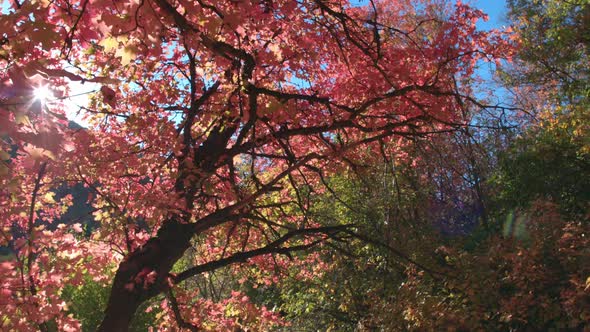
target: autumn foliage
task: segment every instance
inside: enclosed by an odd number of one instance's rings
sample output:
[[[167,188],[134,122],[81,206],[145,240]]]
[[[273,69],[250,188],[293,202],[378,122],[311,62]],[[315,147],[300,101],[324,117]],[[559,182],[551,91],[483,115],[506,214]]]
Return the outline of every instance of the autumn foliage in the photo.
[[[80,315],[67,305],[90,284],[110,287],[99,331],[127,331],[134,317],[147,310],[152,328],[164,331],[187,330],[267,330],[291,325],[284,313],[251,296],[258,287],[279,293],[285,279],[303,282],[321,278],[332,268],[325,250],[352,240],[371,243],[363,224],[354,220],[321,218],[314,204],[335,193],[330,183],[337,175],[360,173],[391,158],[431,174],[429,159],[417,155],[415,141],[437,141],[437,135],[466,128],[480,111],[503,109],[477,98],[472,85],[477,78],[477,67],[484,63],[499,65],[515,56],[517,42],[509,31],[477,31],[475,23],[486,15],[462,3],[445,4],[438,1],[382,0],[354,5],[346,1],[305,0],[217,1],[150,0],[116,2],[100,0],[58,0],[54,1],[15,1],[3,6],[0,27],[0,245],[7,250],[0,264],[0,329],[22,331],[81,330]],[[503,281],[518,286],[530,279],[518,269],[519,261],[545,258],[541,228],[532,228],[532,247],[502,247],[511,267]],[[560,295],[567,315],[585,315],[584,270],[569,274],[570,279]],[[572,235],[588,231],[575,220],[555,226],[553,251],[578,253],[589,244]],[[535,299],[516,293],[501,298],[500,321],[517,322]],[[416,292],[425,266],[407,256],[408,280],[399,292]],[[437,321],[415,318],[410,297],[399,303],[413,328],[436,328]],[[72,106],[75,85],[90,89],[88,105]],[[467,324],[468,318],[440,304],[438,315],[447,310],[454,324]],[[77,205],[87,206],[89,214],[72,216]],[[559,218],[547,213],[539,222],[540,227]],[[78,111],[85,129],[68,121]],[[554,282],[552,275],[540,275],[539,284]],[[448,258],[460,260],[462,253],[449,249]],[[460,295],[471,301],[476,286]],[[492,264],[498,252],[492,251],[484,264]],[[478,264],[460,261],[468,271]],[[545,205],[534,211],[555,210]]]

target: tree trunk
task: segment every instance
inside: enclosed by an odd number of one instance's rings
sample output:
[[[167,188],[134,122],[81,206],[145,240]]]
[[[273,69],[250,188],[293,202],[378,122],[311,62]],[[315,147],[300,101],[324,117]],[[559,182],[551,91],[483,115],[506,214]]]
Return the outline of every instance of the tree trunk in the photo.
[[[179,218],[166,221],[159,231],[156,237],[152,238],[143,246],[130,253],[120,264],[114,279],[104,318],[97,331],[104,332],[117,332],[128,331],[129,325],[138,307],[145,301],[159,294],[168,287],[168,275],[174,264],[190,246],[190,240],[195,233],[196,229],[194,224],[182,223]],[[150,271],[156,271],[156,280],[147,286],[144,277]]]
[[[125,295],[125,291],[121,291],[117,290],[113,287],[107,308],[106,309],[104,318],[97,331],[108,332],[106,331],[115,332],[124,332],[128,331],[130,323],[137,309],[141,303],[138,299],[127,295],[132,295],[129,293]]]

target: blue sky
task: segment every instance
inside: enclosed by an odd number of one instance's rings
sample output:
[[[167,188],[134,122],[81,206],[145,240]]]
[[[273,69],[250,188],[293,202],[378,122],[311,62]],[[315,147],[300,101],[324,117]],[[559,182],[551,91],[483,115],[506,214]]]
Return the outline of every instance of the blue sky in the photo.
[[[479,22],[478,26],[483,29],[489,29],[499,27],[506,24],[505,20],[506,6],[506,0],[474,0],[473,6],[483,11],[489,15],[489,22]]]

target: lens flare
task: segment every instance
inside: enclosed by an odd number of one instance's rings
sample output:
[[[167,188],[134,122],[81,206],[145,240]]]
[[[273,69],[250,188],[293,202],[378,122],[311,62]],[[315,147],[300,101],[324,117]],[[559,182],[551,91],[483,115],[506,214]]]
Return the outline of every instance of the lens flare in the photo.
[[[41,101],[39,102],[44,103],[46,102],[51,98],[53,97],[53,94],[50,89],[46,86],[40,86],[36,88],[35,88],[33,93],[36,101]]]

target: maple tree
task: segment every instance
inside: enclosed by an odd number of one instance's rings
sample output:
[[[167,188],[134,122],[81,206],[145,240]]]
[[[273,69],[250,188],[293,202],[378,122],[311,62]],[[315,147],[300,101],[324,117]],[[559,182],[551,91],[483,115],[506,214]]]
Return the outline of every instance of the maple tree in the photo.
[[[192,278],[228,266],[238,268],[246,263],[258,267],[257,278],[272,284],[275,270],[300,262],[318,262],[318,255],[294,255],[354,231],[355,224],[322,224],[308,215],[311,193],[324,193],[327,175],[379,159],[379,148],[404,145],[404,138],[454,130],[470,122],[469,112],[487,106],[473,98],[469,85],[478,61],[499,61],[513,55],[510,40],[498,31],[478,32],[474,23],[486,15],[461,3],[445,6],[429,1],[372,1],[361,7],[342,1],[190,1],[144,0],[127,2],[58,0],[54,1],[13,1],[0,19],[1,140],[1,244],[13,250],[0,266],[2,298],[0,324],[4,330],[78,330],[80,326],[62,298],[63,284],[81,285],[88,274],[97,282],[111,282],[111,289],[100,331],[126,331],[139,305],[162,294],[160,329],[228,329],[247,325],[261,330],[280,323],[279,315],[264,307],[256,307],[241,292],[232,292],[229,298],[215,302],[197,297],[195,289],[180,286]],[[59,221],[73,201],[72,195],[55,196],[54,188],[81,183],[88,188],[96,227]],[[70,82],[91,83],[101,86],[87,107],[81,110],[89,124],[88,129],[71,128],[65,115]],[[48,100],[38,96],[48,88],[54,96]],[[190,262],[177,272],[179,259]]]

